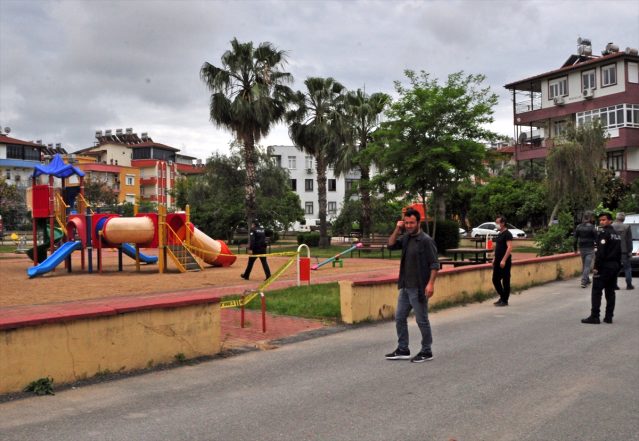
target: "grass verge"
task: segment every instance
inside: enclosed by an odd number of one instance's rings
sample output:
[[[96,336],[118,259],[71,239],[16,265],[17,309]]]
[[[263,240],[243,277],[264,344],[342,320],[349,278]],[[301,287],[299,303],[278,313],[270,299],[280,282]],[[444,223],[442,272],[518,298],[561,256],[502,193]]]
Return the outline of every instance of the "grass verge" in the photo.
[[[340,308],[339,287],[337,283],[295,287],[265,292],[267,312],[276,314],[309,318],[333,320],[338,320],[341,316]],[[256,310],[261,309],[261,302],[259,296],[246,306],[247,309]],[[230,296],[225,299],[234,299],[239,298],[239,296]]]

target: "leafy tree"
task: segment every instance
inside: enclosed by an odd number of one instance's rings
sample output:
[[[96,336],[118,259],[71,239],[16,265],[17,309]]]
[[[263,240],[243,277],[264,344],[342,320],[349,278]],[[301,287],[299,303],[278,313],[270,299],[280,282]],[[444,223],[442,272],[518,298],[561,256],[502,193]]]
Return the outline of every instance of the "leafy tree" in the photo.
[[[0,214],[2,218],[5,229],[16,229],[26,213],[26,208],[24,199],[20,192],[15,185],[11,185],[7,183],[4,177],[0,177]]]
[[[363,237],[368,237],[371,230],[372,215],[371,194],[372,187],[370,182],[371,166],[375,161],[375,156],[368,150],[368,146],[379,123],[381,114],[390,103],[391,99],[389,95],[382,93],[376,93],[368,95],[360,89],[355,92],[350,92],[346,95],[345,108],[350,130],[350,138],[337,153],[338,157],[334,168],[337,173],[344,174],[355,168],[360,170],[359,192],[361,203],[361,217],[360,224]]]
[[[502,214],[512,223],[518,226],[523,226],[529,223],[533,226],[543,225],[548,208],[547,203],[546,187],[541,183],[533,181],[525,181],[506,176],[500,176],[489,179],[485,184],[476,187],[476,191],[471,201],[468,213],[472,225],[476,226],[483,222],[492,221],[497,215]]]
[[[603,182],[602,199],[604,205],[614,210],[617,210],[622,200],[624,200],[631,190],[631,186],[625,183],[622,179],[615,177],[613,170],[603,170]]]
[[[327,167],[335,162],[337,149],[345,143],[345,129],[343,111],[343,103],[345,95],[345,87],[332,78],[309,77],[305,80],[306,92],[297,91],[292,101],[293,109],[288,112],[286,117],[289,124],[289,135],[293,142],[305,152],[314,157],[317,175],[320,228],[320,242],[319,246],[323,248],[329,246],[326,218],[327,207],[326,184],[327,180],[326,173]]]
[[[409,192],[425,202],[430,193],[440,217],[444,219],[446,208],[446,195],[461,182],[472,176],[481,176],[485,174],[484,164],[485,148],[481,141],[498,140],[498,135],[485,128],[487,123],[493,122],[493,108],[497,103],[497,95],[491,92],[489,88],[480,88],[485,78],[481,75],[465,75],[461,72],[450,74],[445,84],[441,85],[424,72],[417,74],[413,71],[405,70],[409,85],[405,86],[396,80],[395,87],[399,97],[386,113],[387,121],[382,124],[381,135],[381,157],[383,161],[386,179],[393,184],[399,193]]]
[[[550,225],[546,231],[537,234],[535,242],[540,249],[539,255],[544,256],[562,253],[570,252],[574,250],[574,239],[572,235],[574,228],[573,216],[567,211],[562,211],[559,215],[559,222],[555,224]]]
[[[254,47],[252,42],[241,43],[235,37],[231,42],[231,49],[224,53],[221,59],[222,67],[217,67],[207,62],[204,62],[199,75],[211,92],[210,105],[210,120],[217,126],[230,130],[242,144],[243,164],[246,171],[244,181],[244,201],[246,214],[249,224],[255,217],[257,208],[256,195],[256,145],[262,137],[268,134],[272,126],[283,118],[286,108],[287,98],[291,92],[286,84],[292,81],[292,75],[281,70],[285,60],[285,53],[267,42],[261,43],[258,47]]]
[[[634,180],[630,185],[628,190],[619,202],[618,210],[627,213],[639,213],[639,180]]]
[[[113,190],[107,183],[97,179],[87,179],[84,183],[84,196],[89,202],[91,204],[97,207],[108,205],[113,205],[117,204],[118,200],[117,194]]]
[[[405,204],[400,200],[371,196],[371,233],[386,235],[391,233],[396,224],[396,221],[400,219],[402,208]],[[359,224],[362,211],[362,200],[354,200],[347,196],[344,201],[339,215],[332,224],[333,234],[337,234],[347,236],[352,232],[353,224]]]
[[[548,177],[549,199],[555,205],[549,220],[552,222],[562,203],[570,200],[578,208],[586,208],[591,207],[601,199],[601,190],[604,177],[604,171],[601,167],[602,162],[605,158],[605,145],[607,137],[605,130],[599,121],[577,127],[570,126],[567,131],[565,137],[556,139],[554,146],[549,151],[546,161]]]

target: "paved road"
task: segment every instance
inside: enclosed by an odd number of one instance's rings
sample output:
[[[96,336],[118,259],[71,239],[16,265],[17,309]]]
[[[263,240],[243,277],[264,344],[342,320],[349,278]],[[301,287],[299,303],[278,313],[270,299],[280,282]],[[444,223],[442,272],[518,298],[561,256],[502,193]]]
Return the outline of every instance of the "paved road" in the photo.
[[[639,291],[619,291],[617,313],[614,325],[582,325],[579,320],[589,312],[589,294],[573,280],[536,287],[513,297],[510,308],[495,308],[488,302],[432,314],[435,360],[421,364],[383,360],[383,354],[394,349],[394,323],[387,322],[362,327],[261,352],[252,353],[62,392],[53,397],[32,398],[0,404],[0,440],[296,440],[477,440],[558,441],[639,440]],[[417,337],[417,327],[411,325],[411,336]]]

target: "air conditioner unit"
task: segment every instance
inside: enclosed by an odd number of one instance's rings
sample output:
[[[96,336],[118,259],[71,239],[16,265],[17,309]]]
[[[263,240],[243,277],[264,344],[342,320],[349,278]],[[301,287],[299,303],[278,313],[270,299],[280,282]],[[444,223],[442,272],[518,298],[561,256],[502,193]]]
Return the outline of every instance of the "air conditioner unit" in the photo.
[[[594,89],[584,89],[582,93],[584,98],[587,99],[592,99],[594,96]]]
[[[554,97],[553,100],[554,104],[560,106],[564,105],[565,103],[565,101],[563,97]]]
[[[306,171],[307,174],[312,174],[313,172],[314,171],[310,168],[307,168]]]

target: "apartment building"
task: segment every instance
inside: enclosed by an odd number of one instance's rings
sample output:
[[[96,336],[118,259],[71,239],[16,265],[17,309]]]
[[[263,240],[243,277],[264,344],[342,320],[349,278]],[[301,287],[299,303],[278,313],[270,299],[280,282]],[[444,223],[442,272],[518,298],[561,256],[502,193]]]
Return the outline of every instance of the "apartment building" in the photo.
[[[204,172],[201,161],[193,162],[195,158],[178,153],[179,149],[153,141],[146,132],[138,136],[130,127],[125,130],[120,129],[114,130],[96,131],[96,137],[97,141],[95,146],[80,150],[74,153],[95,158],[96,164],[88,166],[97,173],[102,172],[111,176],[108,182],[113,188],[118,190],[119,196],[123,201],[129,201],[134,198],[166,205],[170,208],[174,208],[175,202],[171,194],[175,186],[176,179],[181,175],[199,174]]]
[[[20,191],[24,192],[31,184],[31,177],[35,165],[40,165],[44,159],[46,146],[29,141],[25,141],[11,137],[4,133],[0,132],[0,174],[8,184],[16,186]]]
[[[301,208],[304,209],[306,221],[319,218],[319,204],[317,188],[317,177],[314,157],[306,154],[294,146],[274,145],[268,147],[268,155],[275,159],[277,164],[288,171],[290,178],[290,187],[301,199]],[[330,221],[338,216],[347,191],[356,189],[360,178],[359,171],[353,171],[341,176],[337,177],[331,167],[327,171],[327,219]]]
[[[506,88],[512,92],[513,108],[516,141],[514,159],[520,167],[536,161],[543,161],[555,140],[564,133],[568,124],[582,125],[596,118],[602,122],[610,137],[606,147],[607,154],[605,166],[627,183],[639,178],[639,57],[637,49],[628,47],[622,52],[614,43],[608,43],[600,55],[593,55],[591,40],[579,38],[576,54],[571,56],[557,69],[507,84]]]

